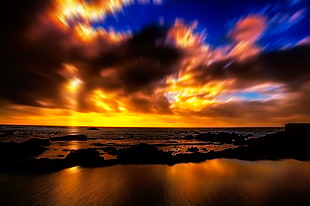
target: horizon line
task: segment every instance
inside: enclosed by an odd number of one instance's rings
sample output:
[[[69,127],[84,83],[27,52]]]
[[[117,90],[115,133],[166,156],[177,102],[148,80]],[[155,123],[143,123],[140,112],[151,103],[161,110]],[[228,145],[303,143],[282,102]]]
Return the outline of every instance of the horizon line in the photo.
[[[160,126],[162,127],[156,126],[152,127],[152,126],[112,126],[88,126],[82,125],[78,126],[66,125],[39,125],[21,124],[1,124],[0,122],[0,126],[28,126],[47,127],[76,127],[95,128],[284,128],[285,126],[286,125],[280,126],[195,126],[179,126],[181,127],[175,126]]]

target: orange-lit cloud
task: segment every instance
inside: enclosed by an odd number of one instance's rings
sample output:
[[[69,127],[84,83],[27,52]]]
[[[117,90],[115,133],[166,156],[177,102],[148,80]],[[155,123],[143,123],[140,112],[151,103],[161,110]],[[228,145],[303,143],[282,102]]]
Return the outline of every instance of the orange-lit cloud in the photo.
[[[174,25],[169,32],[168,37],[168,41],[174,41],[174,44],[179,47],[184,48],[196,47],[202,44],[205,39],[205,35],[202,31],[202,33],[195,33],[194,30],[196,29],[198,22],[194,22],[190,25],[188,26],[183,23],[181,19],[176,19]]]
[[[133,0],[97,0],[93,1],[79,0],[54,0],[52,7],[48,13],[50,18],[59,26],[59,28],[69,32],[73,32],[74,35],[81,40],[88,42],[93,40],[97,38],[103,38],[109,41],[114,43],[122,41],[130,37],[131,33],[130,31],[126,32],[122,32],[116,31],[112,28],[106,29],[102,27],[93,27],[92,24],[94,22],[104,22],[105,18],[109,15],[114,15],[122,11],[124,7],[128,6],[136,2]],[[148,1],[140,0],[135,3],[148,4],[152,3],[159,6],[162,2],[161,0]]]
[[[17,18],[21,27],[13,28],[7,36],[8,41],[5,46],[9,62],[9,69],[0,70],[0,83],[1,123],[12,124],[80,125],[113,126],[248,126],[281,125],[289,121],[309,121],[310,90],[309,57],[310,48],[303,41],[301,46],[286,50],[263,53],[257,42],[266,30],[268,19],[261,15],[250,15],[239,20],[227,36],[232,40],[228,45],[213,49],[207,44],[207,31],[198,31],[198,21],[188,25],[179,19],[170,27],[151,25],[136,33],[118,32],[113,29],[96,28],[92,27],[92,22],[105,20],[106,16],[115,14],[134,2],[129,0],[87,1],[71,0],[43,2],[42,10],[38,11],[34,8],[19,15],[26,16],[36,12],[36,19]],[[160,4],[162,1],[136,1],[136,2]]]
[[[59,27],[65,30],[69,31],[73,31],[76,36],[82,40],[86,41],[90,41],[98,37],[105,38],[113,42],[117,42],[122,40],[128,36],[129,34],[118,32],[113,31],[115,30],[106,30],[103,28],[93,28],[91,25],[92,22],[103,21],[107,15],[111,15],[121,11],[123,7],[133,3],[133,0],[101,0],[91,1],[69,0],[54,0],[52,8],[49,15]]]
[[[265,17],[256,15],[256,16],[252,15],[254,16],[249,16],[237,22],[237,23],[229,35],[235,42],[235,44],[231,51],[229,55],[240,59],[244,59],[248,57],[253,56],[259,53],[260,53],[261,49],[259,47],[256,43],[256,42],[261,36],[267,26],[267,22]]]

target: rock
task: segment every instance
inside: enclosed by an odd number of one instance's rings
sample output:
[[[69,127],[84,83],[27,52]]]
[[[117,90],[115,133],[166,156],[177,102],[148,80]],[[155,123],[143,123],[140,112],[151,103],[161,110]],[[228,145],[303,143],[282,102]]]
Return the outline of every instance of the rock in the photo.
[[[24,142],[24,144],[37,145],[47,146],[51,145],[50,141],[46,139],[45,139],[32,138]]]
[[[115,147],[104,147],[106,148],[102,148],[101,150],[106,152],[112,155],[117,155],[118,153],[118,149]]]
[[[173,140],[169,140],[165,142],[168,143],[177,144],[179,142],[174,140]]]
[[[87,136],[82,134],[78,134],[80,135],[67,135],[59,137],[54,137],[49,139],[52,141],[71,141],[76,140],[81,141],[85,141],[87,140]]]
[[[157,164],[164,163],[169,163],[171,158],[171,152],[164,152],[160,150],[155,146],[146,144],[145,143],[141,143],[119,152],[118,159],[121,162],[126,164],[128,163],[143,164],[152,164],[159,163]]]
[[[0,137],[4,137],[12,135],[14,135],[14,131],[8,130],[1,130],[0,135]]]
[[[94,167],[101,166],[107,166],[121,164],[172,164],[188,162],[200,162],[208,159],[221,158],[230,158],[250,160],[260,160],[267,159],[271,160],[287,158],[301,160],[310,160],[310,152],[309,147],[310,143],[310,139],[307,125],[299,125],[290,125],[286,126],[284,131],[266,135],[262,137],[244,140],[245,135],[239,135],[235,133],[203,133],[199,135],[204,141],[208,141],[212,140],[237,143],[236,142],[246,143],[246,145],[215,152],[213,151],[200,153],[197,147],[187,148],[191,153],[174,155],[170,152],[166,152],[159,150],[155,145],[140,144],[124,149],[118,149],[115,147],[105,147],[100,149],[112,155],[117,155],[118,160],[105,160],[95,148],[75,150],[71,150],[69,154],[63,159],[36,159],[34,158],[46,150],[50,143],[47,139],[30,139],[22,143],[10,142],[0,142],[0,172],[28,173],[34,173],[51,172],[78,165]],[[203,147],[201,151],[206,150]]]
[[[194,139],[196,138],[192,135],[187,135],[183,138],[188,139]]]
[[[248,160],[258,160],[267,159],[271,160],[288,158],[300,160],[310,160],[310,149],[309,151],[310,140],[309,136],[304,138],[299,134],[295,134],[290,131],[280,132],[269,134],[259,138],[253,138],[246,141],[247,146],[240,147],[233,149],[229,149],[219,152],[214,153],[216,158],[234,158]]]
[[[285,132],[289,134],[295,134],[304,135],[308,135],[309,137],[310,131],[310,123],[289,123],[285,125]]]
[[[87,130],[101,130],[98,128],[94,127],[91,127],[87,128]]]
[[[187,151],[192,152],[199,152],[199,149],[196,147],[190,147],[192,148],[188,148]]]
[[[38,139],[30,139],[26,141],[21,143],[11,142],[1,142],[0,145],[0,159],[7,160],[16,160],[25,159],[37,156],[47,150],[46,146],[50,145],[50,143],[48,140]]]
[[[105,146],[105,144],[99,143],[91,143],[91,145],[98,146]]]
[[[100,153],[94,148],[87,148],[89,149],[85,149],[73,150],[67,155],[65,159],[71,161],[75,162],[80,165],[83,166],[98,166],[102,164],[104,160],[104,158],[100,156]]]

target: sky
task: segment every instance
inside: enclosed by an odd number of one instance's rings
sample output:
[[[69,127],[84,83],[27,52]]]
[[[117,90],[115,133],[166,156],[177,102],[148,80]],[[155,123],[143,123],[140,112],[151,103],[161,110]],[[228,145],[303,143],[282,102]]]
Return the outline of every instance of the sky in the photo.
[[[8,14],[2,22],[2,40],[1,47],[4,52],[3,65],[0,70],[0,124],[45,125],[128,127],[223,127],[246,126],[281,126],[289,122],[310,122],[310,2],[306,0],[237,0],[233,1],[215,0],[73,0],[33,0],[21,1],[13,0],[4,3],[2,14]]]

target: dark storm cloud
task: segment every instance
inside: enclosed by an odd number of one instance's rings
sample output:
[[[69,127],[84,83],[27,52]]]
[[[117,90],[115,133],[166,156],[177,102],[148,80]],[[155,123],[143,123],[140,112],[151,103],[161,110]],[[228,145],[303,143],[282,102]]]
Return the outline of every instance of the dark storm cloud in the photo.
[[[299,46],[291,49],[267,53],[263,53],[257,56],[252,57],[242,61],[238,61],[234,59],[227,59],[223,61],[217,62],[209,66],[200,66],[194,69],[195,78],[197,82],[202,82],[214,80],[237,79],[236,86],[247,86],[261,82],[275,82],[287,84],[288,89],[296,89],[305,82],[310,80],[310,46],[303,45],[305,46]]]
[[[169,28],[165,28],[152,25],[139,32],[127,41],[107,51],[104,51],[95,58],[90,59],[86,64],[89,68],[85,71],[85,76],[91,79],[85,81],[90,83],[92,79],[100,78],[97,86],[101,86],[106,89],[110,90],[124,89],[125,93],[129,93],[148,89],[153,90],[153,87],[161,80],[168,75],[177,71],[177,64],[182,52],[175,48],[165,45],[166,34]],[[103,75],[108,69],[110,73],[113,69],[114,80],[113,82],[109,81],[111,76],[107,74],[107,78]]]
[[[80,106],[79,111],[88,111],[95,110],[93,103],[88,101],[87,94],[96,89],[102,89],[108,92],[112,92],[116,94],[120,97],[126,97],[129,101],[126,106],[132,111],[150,113],[171,113],[168,102],[166,98],[155,93],[156,89],[164,84],[164,79],[169,75],[178,71],[179,65],[179,61],[182,57],[182,53],[179,49],[165,45],[166,36],[169,28],[152,25],[147,27],[127,40],[106,50],[102,50],[94,57],[88,58],[82,57],[71,60],[77,64],[84,82],[84,89],[79,98]]]
[[[39,14],[47,9],[51,1],[41,1],[31,0],[29,1],[6,1],[2,7],[4,13],[10,14],[7,19],[2,21],[4,25],[2,31],[3,50],[5,54],[4,62],[0,71],[0,90],[1,98],[7,99],[13,102],[28,105],[37,105],[34,97],[39,96],[55,98],[54,90],[62,80],[54,71],[60,64],[61,58],[58,41],[53,34],[53,36],[48,35],[43,39],[39,39],[34,42],[30,40],[27,40],[26,31],[35,24]],[[55,45],[55,47],[51,47],[50,45]],[[48,47],[51,50],[47,51]],[[44,35],[48,34],[46,31]]]
[[[159,27],[155,25],[150,26],[135,34],[130,38],[119,44],[113,44],[104,39],[97,39],[90,43],[81,42],[74,38],[71,32],[61,30],[46,17],[46,11],[51,6],[49,1],[31,1],[24,2],[11,1],[5,4],[3,9],[10,12],[11,18],[5,22],[3,36],[4,43],[3,48],[6,54],[3,67],[0,71],[0,98],[16,104],[49,107],[62,107],[66,105],[62,91],[67,80],[61,73],[64,64],[71,64],[77,67],[80,78],[83,82],[83,88],[79,94],[79,107],[81,111],[95,110],[89,101],[89,93],[95,89],[103,89],[109,92],[115,92],[130,99],[133,107],[137,107],[137,110],[148,112],[149,110],[167,113],[169,109],[168,103],[164,97],[155,98],[154,90],[160,85],[166,76],[176,71],[181,52],[177,49],[164,44],[169,28]],[[136,92],[142,93],[148,98],[141,98]],[[49,104],[40,104],[40,101],[46,102]]]

